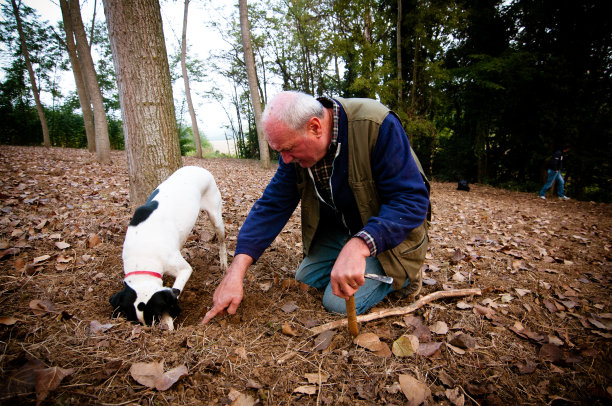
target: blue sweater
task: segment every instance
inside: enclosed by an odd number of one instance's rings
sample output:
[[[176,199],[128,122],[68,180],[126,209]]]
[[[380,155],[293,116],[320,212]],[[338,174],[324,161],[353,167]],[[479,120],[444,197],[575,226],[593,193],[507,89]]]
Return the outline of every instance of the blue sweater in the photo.
[[[429,204],[429,194],[415,161],[410,152],[409,140],[398,119],[394,114],[389,114],[380,126],[378,138],[371,159],[372,175],[378,191],[381,207],[379,214],[369,219],[366,225],[362,223],[354,197],[348,183],[348,123],[346,114],[341,107],[340,113],[338,142],[340,151],[334,162],[333,174],[331,179],[334,210],[324,203],[320,205],[321,209],[341,218],[352,235],[364,229],[373,239],[378,253],[393,248],[403,241],[411,231],[421,225],[426,217]],[[303,170],[294,164],[285,164],[281,157],[277,171],[265,190],[262,196],[253,206],[239,233],[235,255],[246,254],[256,261],[282,230],[300,201],[297,185],[297,170]]]

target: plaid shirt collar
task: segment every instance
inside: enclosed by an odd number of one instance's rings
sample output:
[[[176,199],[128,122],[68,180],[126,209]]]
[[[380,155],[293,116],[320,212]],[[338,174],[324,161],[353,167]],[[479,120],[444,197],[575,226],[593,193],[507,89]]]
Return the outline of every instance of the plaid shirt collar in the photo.
[[[314,183],[316,189],[320,199],[334,208],[330,181],[333,170],[333,162],[337,154],[338,144],[338,128],[340,108],[337,102],[327,97],[321,97],[317,99],[322,103],[324,107],[332,109],[332,130],[331,141],[326,154],[323,158],[311,167],[310,170]]]
[[[338,142],[338,135],[339,131],[338,126],[340,114],[340,108],[338,103],[334,100],[328,97],[323,96],[318,98],[317,100],[322,103],[325,108],[332,108],[332,118],[333,118],[331,143],[329,148],[337,146]]]

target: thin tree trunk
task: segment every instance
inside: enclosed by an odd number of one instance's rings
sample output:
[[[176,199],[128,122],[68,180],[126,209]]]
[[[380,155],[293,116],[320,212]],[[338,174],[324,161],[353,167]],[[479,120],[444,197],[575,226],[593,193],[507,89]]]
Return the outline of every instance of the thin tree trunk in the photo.
[[[255,68],[255,64],[250,35],[250,29],[248,19],[247,0],[239,0],[240,20],[242,39],[249,86],[256,124],[261,162],[263,168],[268,169],[270,166],[270,159],[268,145],[264,135],[261,123],[262,108],[257,83],[257,76]]]
[[[412,82],[411,93],[411,114],[415,115],[416,111],[417,86],[418,64],[418,58],[419,38],[415,36],[414,43],[413,68]]]
[[[21,52],[24,58],[30,80],[37,111],[41,124],[43,136],[43,145],[46,147],[50,147],[50,138],[49,131],[42,104],[40,98],[39,90],[36,83],[35,74],[30,60],[23,28],[18,6],[14,0],[11,0],[13,10],[16,20],[21,46]]]
[[[85,130],[89,152],[96,152],[94,123],[90,100],[86,85],[83,76],[78,58],[76,47],[74,40],[74,33],[72,26],[69,8],[68,0],[60,0],[60,3],[66,36],[66,47],[68,51],[77,89],[78,95],[83,117]]]
[[[132,207],[140,206],[157,185],[182,166],[170,75],[159,4],[158,0],[105,0],[103,2],[117,79],[122,116],[130,184],[130,199]]]
[[[397,0],[398,4],[397,19],[397,36],[396,41],[397,63],[397,71],[398,89],[397,98],[398,106],[400,106],[402,101],[403,84],[402,69],[402,39],[401,35],[402,17],[402,0]]]
[[[91,50],[92,43],[93,45],[94,37],[95,24],[96,14],[97,4],[97,0],[94,0],[94,6],[92,18],[90,33],[90,38],[89,47]]]
[[[188,17],[188,12],[189,0],[185,0],[184,7],[184,13],[182,37],[181,50],[181,64],[187,102],[192,124],[193,135],[196,148],[196,157],[202,159],[202,152],[200,136],[193,104],[190,91],[190,87],[188,74],[186,64],[186,54],[187,42],[186,37]]]
[[[111,163],[110,152],[110,144],[106,114],[102,96],[97,79],[97,76],[91,55],[81,16],[80,8],[78,0],[69,0],[69,6],[73,31],[75,36],[79,62],[81,63],[81,68],[93,109],[97,158],[99,162],[104,164]]]

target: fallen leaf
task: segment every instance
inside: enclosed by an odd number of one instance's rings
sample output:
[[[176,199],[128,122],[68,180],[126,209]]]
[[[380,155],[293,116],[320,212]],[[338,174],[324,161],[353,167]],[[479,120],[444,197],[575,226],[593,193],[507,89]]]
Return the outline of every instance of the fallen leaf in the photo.
[[[88,238],[87,242],[87,246],[88,248],[92,248],[98,245],[102,242],[100,237],[96,234],[91,234]]]
[[[490,320],[494,317],[496,313],[494,309],[491,308],[478,305],[475,305],[473,310],[474,314],[481,315]]]
[[[376,334],[368,332],[369,333],[363,333],[358,335],[353,341],[356,344],[371,351],[376,351],[380,350],[383,344],[380,339]]]
[[[56,262],[61,263],[67,263],[72,262],[74,258],[72,257],[67,257],[62,255],[58,255],[56,259]]]
[[[39,404],[47,397],[49,393],[57,388],[65,377],[73,373],[75,369],[65,369],[57,367],[53,367],[49,368],[35,370],[35,386],[37,401]]]
[[[415,378],[409,375],[401,374],[399,377],[399,381],[400,387],[403,393],[406,397],[408,401],[408,406],[417,406],[423,403],[431,397],[431,392],[429,388],[423,383],[419,381]]]
[[[443,369],[438,372],[438,377],[444,386],[449,387],[451,387],[455,385],[454,379]]]
[[[115,324],[107,323],[103,325],[98,321],[94,320],[90,322],[89,331],[90,334],[93,335],[97,334],[101,332],[104,332],[116,325]]]
[[[155,388],[161,391],[164,391],[168,389],[182,377],[188,373],[186,366],[182,365],[163,373],[163,361],[146,363],[144,362],[134,363],[130,368],[130,373],[133,379],[134,379],[139,383],[150,388]]]
[[[167,371],[162,375],[156,384],[155,388],[161,391],[165,391],[169,389],[182,377],[188,374],[187,366],[183,365],[177,367]]]
[[[22,259],[24,258],[16,258],[14,262],[14,269],[18,271],[22,269],[26,266],[25,261]]]
[[[392,348],[392,352],[395,356],[400,357],[408,357],[414,355],[418,350],[419,346],[419,342],[417,337],[413,335],[403,335],[393,342]]]
[[[461,310],[472,308],[473,306],[463,301],[459,301],[456,306],[458,307],[456,308],[463,309]]]
[[[330,375],[326,373],[307,373],[304,375],[307,380],[309,384],[320,384],[325,383],[329,380]]]
[[[448,343],[446,343],[446,346],[456,353],[460,355],[464,355],[466,352],[466,351],[460,348]]]
[[[445,394],[447,398],[451,403],[452,404],[456,406],[464,406],[465,402],[465,398],[463,394],[464,393],[461,393],[459,387],[452,389],[446,389]]]
[[[531,293],[531,291],[526,289],[523,289],[515,288],[515,290],[519,296],[523,297],[524,296],[530,293]]]
[[[289,336],[293,336],[293,337],[297,336],[297,332],[290,326],[288,322],[285,322],[282,327],[282,334]]]
[[[549,361],[555,363],[559,362],[562,358],[563,354],[561,349],[557,346],[552,344],[543,344],[538,354],[539,359],[545,361]]]
[[[462,349],[471,349],[476,347],[476,340],[468,334],[463,333],[459,333],[453,337],[449,341],[449,343],[454,346],[458,347]]]
[[[445,322],[441,321],[437,321],[434,325],[430,327],[430,331],[431,331],[439,335],[443,335],[447,334],[449,330],[448,326]]]
[[[314,341],[314,345],[313,350],[316,351],[322,351],[328,348],[332,341],[335,335],[334,331],[330,330],[328,330],[323,332],[316,337]]]
[[[292,302],[285,303],[281,308],[282,311],[286,313],[290,313],[298,309],[300,307],[296,305],[295,302],[291,301]]]
[[[530,374],[536,371],[536,363],[530,360],[526,360],[525,362],[517,362],[516,366],[520,374]]]
[[[13,325],[19,320],[13,317],[7,316],[1,316],[0,319],[0,324],[8,326]]]
[[[49,255],[43,255],[34,258],[33,261],[34,264],[39,264],[37,263],[43,262],[47,260],[52,257]]]
[[[9,248],[2,251],[0,251],[0,259],[4,258],[6,256],[19,254],[20,250],[19,248],[12,247],[14,248]]]
[[[35,299],[30,301],[29,306],[33,313],[38,316],[46,314],[46,313],[55,311],[55,307],[54,307],[53,303],[48,300],[39,300]]]
[[[382,357],[391,357],[391,351],[388,345],[380,340],[380,339],[376,334],[368,332],[359,335],[352,341],[356,344],[371,351],[376,355]]]
[[[150,363],[141,362],[135,363],[130,367],[130,373],[133,379],[134,379],[139,383],[150,388],[154,388],[158,380],[163,373],[163,362],[152,362]]]
[[[431,342],[427,343],[419,343],[418,354],[423,357],[430,358],[434,357],[435,358],[440,355],[440,349],[443,342]]]
[[[463,282],[467,279],[466,278],[461,272],[457,272],[452,276],[452,280],[456,282]]]
[[[62,250],[70,247],[71,245],[65,242],[61,241],[62,242],[56,242],[55,245],[58,249]]]
[[[46,365],[41,361],[37,359],[31,359],[33,360],[28,360],[16,371],[13,374],[6,376],[0,386],[1,393],[10,397],[28,394],[34,392],[36,379],[35,376],[35,371],[41,369],[46,368]]]
[[[539,343],[543,343],[543,342],[547,341],[547,336],[534,332],[529,329],[524,327],[521,323],[517,321],[512,327],[508,327],[509,329],[517,334],[522,337],[530,339]]]
[[[293,393],[299,393],[309,395],[315,395],[317,392],[317,386],[309,385],[302,385],[304,386],[300,386],[295,389],[294,389]]]

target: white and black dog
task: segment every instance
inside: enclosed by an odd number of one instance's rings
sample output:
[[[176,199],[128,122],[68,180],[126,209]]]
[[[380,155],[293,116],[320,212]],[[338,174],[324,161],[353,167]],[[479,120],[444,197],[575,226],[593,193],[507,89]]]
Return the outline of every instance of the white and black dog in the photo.
[[[180,251],[197,220],[200,210],[205,211],[214,227],[219,245],[220,264],[224,271],[227,267],[227,260],[224,225],[222,218],[222,199],[213,177],[207,170],[200,167],[185,166],[175,172],[152,192],[145,204],[136,209],[127,230],[123,247],[124,281],[125,286],[123,290],[111,296],[110,302],[114,309],[113,316],[122,313],[129,321],[137,321],[149,325],[157,321],[167,325],[168,329],[173,330],[173,319],[179,315],[178,297],[192,273],[192,268],[183,257]],[[165,273],[174,276],[175,280],[172,288],[164,287],[162,277]]]

